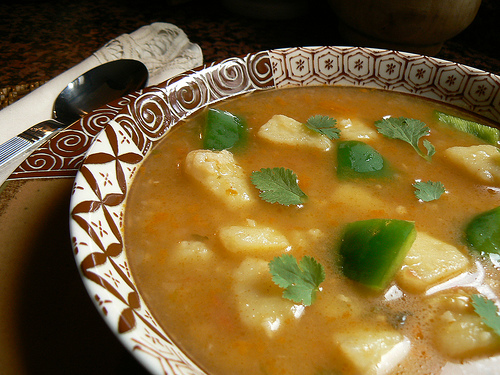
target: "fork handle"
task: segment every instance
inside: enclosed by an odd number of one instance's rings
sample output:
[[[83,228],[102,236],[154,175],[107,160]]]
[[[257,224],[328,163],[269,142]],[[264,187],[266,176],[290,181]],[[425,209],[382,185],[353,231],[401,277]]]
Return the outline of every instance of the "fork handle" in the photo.
[[[55,120],[47,120],[33,126],[17,136],[0,145],[0,172],[4,172],[10,162],[23,156],[17,163],[12,171],[19,165],[35,150],[62,129],[65,125]]]

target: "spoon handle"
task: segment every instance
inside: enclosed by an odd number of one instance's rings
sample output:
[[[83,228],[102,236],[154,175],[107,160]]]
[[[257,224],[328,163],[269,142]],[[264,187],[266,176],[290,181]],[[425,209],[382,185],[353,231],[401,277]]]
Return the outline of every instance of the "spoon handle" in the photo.
[[[55,120],[47,120],[33,126],[17,136],[12,138],[0,146],[0,173],[3,177],[7,172],[7,168],[11,172],[17,168],[29,155],[59,131],[65,125]],[[3,181],[0,178],[0,183]],[[16,162],[14,165],[14,159]]]

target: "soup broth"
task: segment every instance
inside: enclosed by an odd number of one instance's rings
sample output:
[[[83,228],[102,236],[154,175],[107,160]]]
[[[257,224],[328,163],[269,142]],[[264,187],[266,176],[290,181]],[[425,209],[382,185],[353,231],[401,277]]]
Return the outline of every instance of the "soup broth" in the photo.
[[[437,120],[435,110],[466,117],[470,115],[434,102],[407,95],[362,88],[304,87],[254,93],[215,106],[243,118],[248,129],[245,145],[226,151],[202,151],[206,111],[178,126],[153,150],[138,171],[129,193],[125,215],[125,245],[131,268],[142,295],[164,329],[192,360],[210,374],[322,375],[341,374],[440,374],[444,369],[494,358],[500,354],[500,338],[474,310],[470,296],[480,294],[496,303],[500,294],[499,262],[496,255],[481,255],[470,251],[464,240],[464,229],[474,216],[500,206],[500,152],[491,156],[486,172],[482,174],[448,150],[453,147],[492,147],[476,137],[453,129]],[[346,277],[339,263],[339,248],[346,224],[376,218],[415,222],[417,238],[390,284],[382,290],[374,290]],[[283,254],[291,254],[298,260],[309,255],[323,266],[325,275],[312,304],[308,306],[283,298],[283,289],[273,282],[268,263]],[[378,178],[339,178],[337,172],[337,143],[346,140],[360,141],[373,147],[389,165],[392,175]],[[266,202],[251,183],[250,174],[262,168],[282,168],[291,169],[296,174],[299,188],[308,196],[304,203],[287,205]],[[386,116],[419,119],[431,129],[425,138],[436,148],[429,161],[417,153],[409,143],[380,134],[374,124]],[[341,138],[330,140],[309,130],[300,130],[303,137],[290,142],[263,130],[276,114],[289,123],[292,119],[303,125],[312,116],[321,115],[336,119]],[[246,188],[243,201],[232,198],[243,196],[239,186],[229,189],[213,186],[225,174],[218,162],[205,164],[216,153],[230,161],[223,167],[235,172]],[[416,197],[414,184],[419,181],[440,181],[446,190],[437,200],[425,201]],[[411,254],[417,243],[423,244],[423,254]],[[426,153],[421,139],[419,146]]]

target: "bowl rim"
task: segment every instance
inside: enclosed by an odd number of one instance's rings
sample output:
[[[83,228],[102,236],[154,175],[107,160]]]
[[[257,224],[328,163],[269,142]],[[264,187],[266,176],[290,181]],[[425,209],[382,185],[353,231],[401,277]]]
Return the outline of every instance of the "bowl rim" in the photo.
[[[175,375],[206,374],[177,347],[159,325],[143,300],[132,276],[124,249],[123,222],[127,191],[139,167],[155,145],[178,123],[209,105],[240,95],[256,91],[301,86],[325,85],[371,87],[411,94],[457,106],[500,123],[500,76],[458,63],[412,53],[372,48],[319,46],[273,49],[230,58],[183,73],[159,85],[147,88],[119,112],[98,135],[89,149],[74,181],[70,206],[70,231],[75,260],[84,284],[94,304],[109,327],[134,357],[151,373]]]

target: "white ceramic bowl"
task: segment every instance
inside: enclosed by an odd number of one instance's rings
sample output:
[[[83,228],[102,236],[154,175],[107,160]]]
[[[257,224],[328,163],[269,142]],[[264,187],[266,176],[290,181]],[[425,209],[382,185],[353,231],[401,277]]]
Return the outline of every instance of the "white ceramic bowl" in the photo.
[[[413,94],[465,108],[495,121],[500,121],[500,77],[489,73],[455,63],[424,56],[385,50],[343,47],[312,47],[263,51],[242,57],[231,58],[199,70],[188,72],[156,87],[149,88],[123,108],[101,133],[91,147],[75,180],[71,203],[70,226],[76,261],[89,294],[108,325],[130,352],[152,373],[176,375],[204,374],[169,338],[159,325],[141,297],[130,270],[123,244],[123,222],[125,203],[129,187],[140,164],[159,140],[181,120],[208,105],[245,93],[262,90],[271,90],[291,86],[332,85],[370,87]]]

